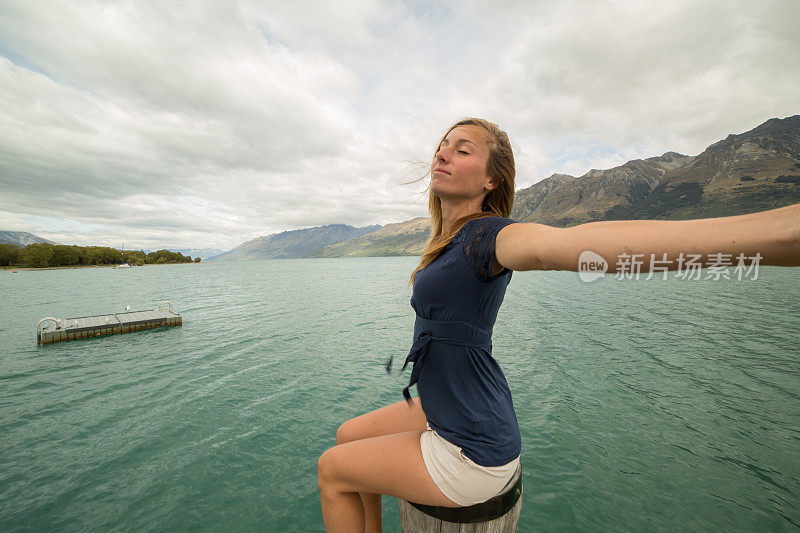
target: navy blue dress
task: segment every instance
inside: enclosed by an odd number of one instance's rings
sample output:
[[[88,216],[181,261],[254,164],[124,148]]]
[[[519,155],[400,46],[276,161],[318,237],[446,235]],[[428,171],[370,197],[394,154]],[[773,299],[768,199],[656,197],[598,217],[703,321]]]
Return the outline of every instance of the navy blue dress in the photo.
[[[490,467],[504,465],[520,455],[521,439],[508,384],[502,371],[492,355],[491,335],[496,318],[513,271],[506,269],[496,275],[492,275],[496,236],[500,229],[515,221],[502,217],[485,217],[467,222],[437,258],[415,275],[411,304],[416,313],[414,344],[405,362],[414,364],[409,386],[416,383],[422,407],[426,414],[430,427],[448,441],[462,448],[463,453],[478,465]],[[410,400],[407,386],[403,397]]]

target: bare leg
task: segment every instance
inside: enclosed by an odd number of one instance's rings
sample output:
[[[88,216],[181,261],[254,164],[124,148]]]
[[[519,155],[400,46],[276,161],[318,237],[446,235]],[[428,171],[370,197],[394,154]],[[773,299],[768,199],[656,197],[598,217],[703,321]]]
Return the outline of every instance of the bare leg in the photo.
[[[365,514],[365,533],[382,533],[382,509],[381,494],[375,494],[360,492],[359,494],[361,498]]]
[[[356,440],[413,430],[426,430],[426,418],[421,406],[419,399],[415,397],[411,399],[413,404],[410,408],[404,400],[354,418],[347,421],[339,427],[336,438],[337,444],[342,444]],[[382,529],[381,516],[381,494],[359,492],[365,516],[365,533],[381,533]]]
[[[416,430],[358,440],[335,446],[323,453],[318,462],[318,478],[324,524],[328,532],[365,531],[366,524],[364,508],[358,493],[385,494],[428,505],[459,507],[442,493],[432,480],[423,460],[419,442],[422,431]]]

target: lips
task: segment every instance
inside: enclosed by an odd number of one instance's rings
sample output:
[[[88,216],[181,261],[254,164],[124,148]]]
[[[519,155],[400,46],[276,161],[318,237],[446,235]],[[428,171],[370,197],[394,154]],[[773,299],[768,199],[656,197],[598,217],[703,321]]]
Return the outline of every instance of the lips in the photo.
[[[438,172],[450,175],[451,173],[447,171],[442,169],[443,168],[436,167],[433,172],[435,173]]]

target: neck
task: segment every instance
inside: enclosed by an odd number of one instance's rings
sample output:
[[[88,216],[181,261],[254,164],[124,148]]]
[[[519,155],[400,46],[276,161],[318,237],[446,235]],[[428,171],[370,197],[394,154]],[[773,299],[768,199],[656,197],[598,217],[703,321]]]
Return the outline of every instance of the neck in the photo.
[[[448,233],[452,227],[453,223],[457,220],[468,215],[481,212],[483,198],[479,198],[477,202],[475,200],[451,201],[445,201],[443,198],[441,203],[442,215],[442,234],[444,235]]]

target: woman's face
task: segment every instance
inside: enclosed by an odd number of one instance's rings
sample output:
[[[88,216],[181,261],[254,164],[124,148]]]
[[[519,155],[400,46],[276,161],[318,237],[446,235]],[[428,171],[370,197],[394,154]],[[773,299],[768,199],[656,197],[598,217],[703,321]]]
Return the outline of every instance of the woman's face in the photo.
[[[432,164],[431,181],[431,191],[442,199],[483,199],[487,193],[495,187],[486,170],[490,149],[487,143],[487,134],[480,128],[476,126],[458,126],[451,130],[446,136],[439,147]]]

